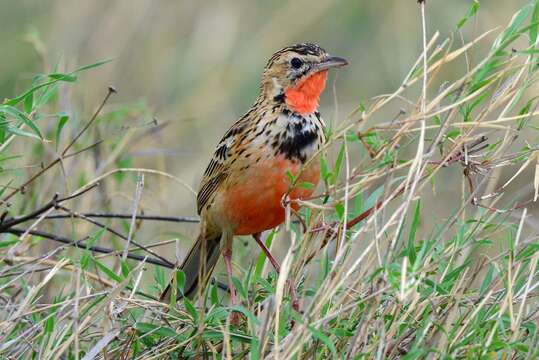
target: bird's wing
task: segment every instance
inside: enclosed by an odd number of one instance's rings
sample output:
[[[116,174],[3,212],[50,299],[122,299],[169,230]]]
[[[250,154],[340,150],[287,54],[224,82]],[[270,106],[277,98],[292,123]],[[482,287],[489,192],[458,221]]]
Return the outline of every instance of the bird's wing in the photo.
[[[199,216],[205,206],[210,204],[210,201],[218,188],[228,176],[233,160],[231,156],[232,152],[231,150],[241,142],[241,136],[247,125],[247,118],[248,114],[236,122],[225,134],[216,147],[212,158],[205,171],[202,179],[197,197],[197,209]]]

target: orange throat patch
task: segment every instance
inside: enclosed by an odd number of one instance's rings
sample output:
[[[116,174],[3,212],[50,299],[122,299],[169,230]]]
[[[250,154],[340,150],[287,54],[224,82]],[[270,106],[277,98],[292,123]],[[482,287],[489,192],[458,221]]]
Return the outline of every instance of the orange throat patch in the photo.
[[[285,91],[285,100],[288,107],[295,112],[301,114],[307,114],[312,113],[318,108],[320,95],[324,89],[327,76],[327,69],[313,74],[294,87],[290,88]]]

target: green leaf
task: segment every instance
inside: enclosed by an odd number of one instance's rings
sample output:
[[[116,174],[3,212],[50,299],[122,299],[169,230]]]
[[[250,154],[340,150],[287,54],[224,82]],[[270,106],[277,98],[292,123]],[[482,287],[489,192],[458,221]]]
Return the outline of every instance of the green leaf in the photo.
[[[47,87],[56,83],[60,81],[64,81],[71,82],[74,80],[73,74],[100,66],[109,62],[113,59],[108,59],[106,60],[98,61],[98,62],[80,67],[74,71],[68,74],[62,74],[54,73],[49,75],[50,81],[46,81],[40,84],[37,84],[22,94],[14,98],[8,99],[4,102],[5,105],[9,105],[13,106],[16,105],[25,99],[28,95],[32,94],[38,90],[42,88]]]
[[[538,252],[539,252],[539,243],[531,243],[529,244],[528,244],[519,252],[515,258],[515,261],[522,261],[526,259],[530,258]]]
[[[449,138],[454,139],[460,135],[460,130],[456,129],[455,129],[448,131],[446,135]]]
[[[157,289],[161,290],[165,289],[167,285],[165,273],[161,267],[157,266],[156,268],[155,266],[154,280],[157,285]]]
[[[73,75],[61,73],[52,73],[48,75],[49,77],[49,78],[60,81],[71,82],[75,82],[77,79],[77,77]]]
[[[515,52],[519,54],[531,55],[539,53],[539,49],[533,48],[523,50],[517,51]]]
[[[298,185],[298,187],[305,189],[312,189],[314,188],[314,184],[313,184],[309,182],[300,182]]]
[[[33,93],[30,93],[29,95],[24,98],[24,111],[29,114],[30,113],[32,112],[33,108]]]
[[[51,80],[34,86],[22,94],[14,98],[4,100],[4,104],[7,105],[14,106],[21,102],[22,101],[28,96],[38,90],[45,87],[53,84],[57,82],[59,80]]]
[[[56,97],[57,97],[59,88],[58,83],[55,83],[45,88],[43,92],[41,93],[39,97],[35,102],[35,107],[40,107],[46,104],[53,102]]]
[[[222,331],[210,330],[205,330],[202,335],[203,340],[216,341],[222,341],[223,339],[223,333]],[[232,339],[240,342],[250,344],[253,338],[244,334],[234,332],[230,332],[229,334]]]
[[[113,61],[113,59],[104,59],[106,60],[101,60],[94,63],[93,64],[85,65],[76,69],[73,73],[76,73],[87,70],[104,65],[105,64]]]
[[[532,9],[531,4],[525,6],[514,15],[509,26],[501,33],[495,41],[493,45],[493,50],[498,51],[503,50],[512,40],[516,36],[518,36],[523,29],[519,30],[519,28],[529,16]]]
[[[232,276],[232,281],[238,293],[243,299],[247,299],[248,298],[248,294],[240,280],[236,277]]]
[[[217,287],[215,284],[212,284],[210,290],[210,296],[212,305],[219,305],[219,299]]]
[[[345,214],[344,213],[344,205],[341,203],[336,203],[335,205],[335,209],[339,220],[341,220],[343,219]]]
[[[121,260],[120,262],[122,275],[126,278],[128,277],[131,270],[127,261]]]
[[[322,179],[326,182],[331,175],[331,171],[330,173],[326,157],[325,159],[325,156],[321,156],[321,171]]]
[[[184,305],[188,313],[190,314],[194,321],[194,323],[198,323],[199,315],[196,309],[191,302],[187,297],[183,297]]]
[[[339,153],[337,157],[333,171],[333,175],[330,183],[334,184],[337,180],[340,175],[341,169],[342,171],[342,166],[344,159],[345,151],[345,147],[344,143],[342,143],[340,148]]]
[[[251,342],[250,351],[250,360],[259,360],[260,358],[260,341],[258,338],[254,337],[253,337]]]
[[[434,242],[430,241],[423,241],[420,249],[416,256],[416,260],[414,263],[413,270],[414,272],[418,271],[421,264],[428,252],[431,248]]]
[[[360,139],[359,138],[358,133],[351,131],[347,131],[346,136],[346,141],[351,142],[359,142]]]
[[[105,232],[105,230],[104,228],[100,228],[94,233],[90,236],[86,243],[86,245],[90,247],[95,245],[102,237]]]
[[[42,139],[38,136],[32,133],[21,129],[10,124],[8,124],[5,129],[8,133],[10,133],[14,135],[28,137],[40,140]]]
[[[270,293],[274,292],[274,288],[270,282],[263,278],[258,278],[258,284],[262,286],[262,287],[266,292]]]
[[[8,105],[0,105],[0,112],[4,113],[18,120],[22,123],[26,125],[41,139],[43,139],[43,138],[39,129],[32,120],[27,117],[23,112],[12,106]]]
[[[155,334],[164,337],[171,337],[175,338],[178,335],[175,330],[172,329],[168,327],[164,327],[149,323],[143,322],[138,322],[134,324],[134,328],[138,331],[144,334],[149,333]]]
[[[117,275],[111,270],[106,266],[98,260],[94,258],[92,258],[92,260],[97,267],[102,271],[104,272],[106,276],[116,282],[120,283],[122,282],[122,278]]]
[[[8,247],[19,242],[19,239],[17,238],[12,238],[14,239],[2,240],[0,242],[0,249]]]
[[[60,136],[63,129],[66,124],[69,120],[69,116],[67,114],[63,113],[64,114],[60,114],[56,130],[55,141],[57,150],[59,145],[60,140]]]
[[[177,288],[180,293],[180,294],[184,295],[184,291],[186,278],[185,272],[181,270],[177,270],[176,273],[176,280]]]
[[[85,251],[81,256],[79,262],[80,268],[83,270],[88,270],[88,266],[90,262],[91,258],[91,254],[89,251]]]
[[[4,114],[0,113],[0,144],[4,143],[6,139],[6,129],[8,124],[6,121],[5,116]]]
[[[54,314],[50,316],[49,316],[45,322],[44,328],[44,332],[47,333],[52,333],[54,330],[55,322],[55,318]]]
[[[478,0],[473,0],[473,2],[470,7],[467,14],[457,23],[457,27],[458,29],[462,28],[467,21],[471,18],[475,16],[480,6],[480,4]]]
[[[377,188],[369,195],[364,204],[364,209],[362,210],[366,210],[372,207],[376,204],[378,200],[383,194],[384,189],[384,185],[382,185]]]
[[[90,250],[84,250],[84,251],[80,258],[79,263],[81,269],[86,270],[87,270],[89,265],[93,260],[94,262],[94,258]],[[94,246],[101,238],[106,230],[102,228],[98,230],[95,233],[90,236],[86,243],[87,246],[90,247]]]
[[[536,42],[538,33],[538,25],[536,25],[529,28],[529,45],[534,46]],[[539,2],[535,1],[532,14],[531,21],[532,23],[539,24]]]
[[[294,176],[290,170],[286,170],[285,175],[286,175],[288,179],[290,184],[294,184],[296,180],[295,176]]]
[[[216,323],[220,325],[221,323],[225,321],[228,316],[229,312],[228,310],[223,307],[217,306],[210,309],[206,316],[206,320],[208,324],[212,323]]]
[[[416,259],[415,245],[414,245],[417,228],[419,224],[420,220],[420,207],[422,201],[418,200],[416,206],[412,223],[409,234],[408,241],[408,247],[407,251],[409,260],[410,260],[410,264],[414,264]]]
[[[327,253],[328,252],[324,253],[320,261],[320,270],[318,273],[317,283],[316,283],[318,288],[326,278],[328,276],[330,269],[330,264],[329,258]]]

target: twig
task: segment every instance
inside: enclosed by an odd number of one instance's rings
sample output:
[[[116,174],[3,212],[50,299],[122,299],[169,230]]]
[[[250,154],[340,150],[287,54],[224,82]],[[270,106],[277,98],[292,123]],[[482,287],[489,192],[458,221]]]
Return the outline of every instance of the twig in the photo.
[[[190,217],[188,216],[182,217],[162,216],[154,215],[136,214],[136,220],[158,221],[180,223],[199,223],[200,219],[197,217]],[[111,213],[82,213],[79,215],[89,218],[98,218],[121,219],[131,219],[133,215],[129,214]],[[60,219],[69,218],[71,215],[61,214],[54,214],[46,217],[46,219]]]
[[[95,147],[96,147],[102,143],[103,143],[104,140],[98,140],[98,141],[90,145],[72,153],[66,154],[67,155],[63,156],[63,159],[66,159],[75,156],[79,154]]]
[[[82,135],[91,125],[95,120],[107,102],[110,97],[113,93],[117,93],[117,91],[114,87],[110,86],[109,85],[107,94],[98,108],[90,119],[86,124],[79,132],[64,149],[61,154],[62,157],[66,155],[67,151],[71,148]]]
[[[52,200],[47,203],[40,208],[36,210],[31,213],[17,218],[13,218],[0,222],[0,233],[5,232],[9,228],[24,222],[32,220],[38,218],[42,214],[51,209],[57,206],[61,203],[65,201],[70,200],[82,195],[91,190],[97,187],[100,184],[96,183],[91,186],[81,191],[63,198],[59,198],[59,194],[55,194]]]
[[[69,238],[48,233],[36,230],[30,230],[28,234],[41,237],[71,246],[88,250],[94,252],[114,255],[119,256],[122,251],[117,251],[107,248],[96,246],[89,246],[81,242],[85,240],[85,239],[77,241]],[[151,258],[144,256],[138,255],[128,252],[126,257],[140,262],[146,259],[146,262],[170,269],[174,269],[174,265],[171,266],[169,262],[165,262],[159,259]],[[24,234],[27,230],[16,228],[10,228],[4,231],[4,232],[16,235]]]

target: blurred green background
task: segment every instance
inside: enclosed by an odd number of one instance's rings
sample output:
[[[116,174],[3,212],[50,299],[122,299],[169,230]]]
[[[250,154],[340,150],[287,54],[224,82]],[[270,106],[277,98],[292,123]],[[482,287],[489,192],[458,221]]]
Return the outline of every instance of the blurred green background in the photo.
[[[169,172],[196,189],[213,148],[226,129],[247,110],[257,96],[259,78],[266,61],[274,51],[295,42],[309,41],[318,43],[331,53],[349,59],[351,65],[329,79],[328,88],[321,101],[322,112],[327,122],[334,122],[363,102],[368,103],[373,96],[394,92],[421,52],[421,27],[420,12],[415,0],[269,1],[243,1],[67,0],[1,0],[0,22],[1,26],[0,39],[4,51],[0,64],[0,97],[12,97],[27,88],[36,73],[68,70],[103,59],[114,59],[110,63],[81,75],[78,83],[61,93],[57,111],[65,111],[81,122],[87,119],[105,94],[108,85],[114,85],[119,92],[107,106],[108,116],[101,117],[96,138],[105,138],[108,150],[123,142],[121,153],[88,163],[84,179],[70,178],[69,163],[66,168],[68,188],[72,190],[80,183],[118,166],[146,167]],[[455,25],[468,11],[471,0],[430,0],[427,7],[428,34],[440,31],[442,39],[454,35],[455,47],[489,29],[508,23],[512,14],[528,2],[524,0],[482,0],[478,18],[467,25],[460,40]],[[195,215],[195,197],[187,189],[162,178],[147,178],[142,205],[147,213],[167,215]],[[135,185],[132,181],[114,189],[102,187],[111,210],[130,212]],[[198,231],[196,225],[152,224],[150,229],[155,241],[181,234],[191,239]],[[154,118],[166,127],[137,141],[137,131],[146,131]],[[77,204],[79,211],[102,209],[94,200]],[[120,122],[115,123],[115,110],[128,109]],[[49,185],[50,190],[65,191],[65,182]],[[41,122],[40,127],[53,131],[57,122]],[[39,195],[38,202],[51,198],[49,193]],[[431,206],[447,208],[446,204],[439,201]],[[21,180],[32,172],[20,171]],[[133,133],[127,141],[124,135],[132,129]],[[334,94],[338,100],[338,113],[335,108]],[[459,200],[449,192],[447,197]]]

